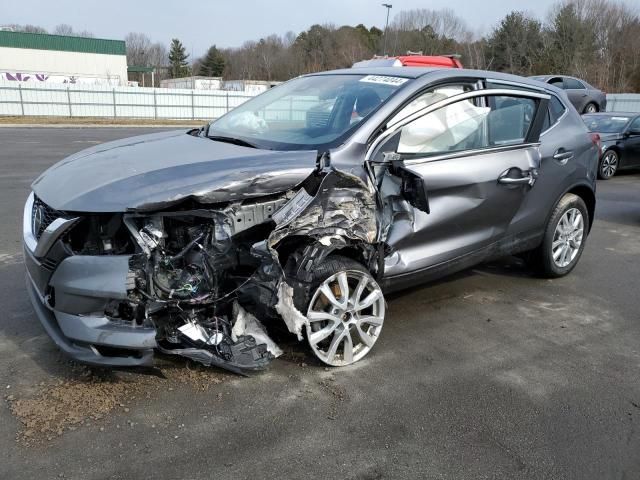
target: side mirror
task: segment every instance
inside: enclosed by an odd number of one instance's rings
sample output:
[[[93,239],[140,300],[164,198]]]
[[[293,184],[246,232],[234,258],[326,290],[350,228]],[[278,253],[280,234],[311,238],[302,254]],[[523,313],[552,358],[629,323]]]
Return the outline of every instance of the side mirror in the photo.
[[[424,180],[420,175],[403,165],[396,167],[396,173],[402,180],[401,192],[404,199],[411,205],[417,209],[429,214],[430,213],[430,209],[427,189],[425,185]]]

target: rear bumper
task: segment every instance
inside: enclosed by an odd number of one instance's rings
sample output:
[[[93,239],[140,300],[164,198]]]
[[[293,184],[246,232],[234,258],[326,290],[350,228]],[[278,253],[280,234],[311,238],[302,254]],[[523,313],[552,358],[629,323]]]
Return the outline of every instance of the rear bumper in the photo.
[[[62,351],[76,361],[97,366],[149,366],[153,364],[153,352],[156,345],[156,332],[154,328],[136,326],[128,322],[117,322],[100,314],[96,307],[105,304],[111,298],[117,298],[119,292],[113,289],[113,280],[126,275],[123,259],[118,257],[99,261],[99,268],[95,269],[97,257],[69,257],[60,262],[56,270],[52,272],[35,258],[25,245],[26,287],[31,303],[38,318],[47,333]],[[76,310],[80,307],[88,308],[87,313],[75,311],[68,313],[71,306]],[[49,296],[55,297],[54,308],[49,305]],[[61,305],[66,311],[59,310],[56,305]],[[91,266],[94,270],[88,270],[86,266]],[[121,288],[126,291],[124,283]]]

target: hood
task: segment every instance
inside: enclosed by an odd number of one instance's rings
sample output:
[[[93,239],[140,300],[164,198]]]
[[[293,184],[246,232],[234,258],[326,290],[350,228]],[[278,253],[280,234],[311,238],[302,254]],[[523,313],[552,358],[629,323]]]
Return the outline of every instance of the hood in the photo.
[[[184,131],[175,131],[139,136],[95,146],[77,153],[52,166],[33,182],[32,189],[39,198],[56,210],[84,212],[121,212],[129,210],[149,210],[165,208],[188,198],[193,198],[204,203],[217,203],[261,196],[288,190],[304,180],[316,167],[317,151],[279,151],[261,150],[213,141],[207,138],[191,136]]]

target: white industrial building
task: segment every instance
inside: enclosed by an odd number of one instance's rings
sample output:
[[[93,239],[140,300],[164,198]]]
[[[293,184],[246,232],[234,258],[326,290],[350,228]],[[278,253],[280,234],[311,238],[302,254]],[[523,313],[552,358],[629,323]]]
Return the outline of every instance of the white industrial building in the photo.
[[[120,86],[127,85],[127,66],[125,41],[18,32],[0,30],[0,80],[28,83],[63,83]]]

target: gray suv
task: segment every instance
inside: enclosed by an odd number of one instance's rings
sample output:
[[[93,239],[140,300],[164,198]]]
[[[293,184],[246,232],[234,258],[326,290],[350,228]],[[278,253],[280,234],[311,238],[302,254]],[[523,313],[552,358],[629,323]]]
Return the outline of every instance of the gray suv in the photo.
[[[152,364],[154,352],[181,356],[241,373],[262,368],[282,352],[276,342],[279,329],[306,340],[317,359],[331,366],[348,365],[366,356],[380,336],[387,314],[383,293],[416,285],[497,257],[519,254],[542,276],[559,277],[572,271],[582,254],[593,219],[598,148],[562,90],[517,76],[481,71],[389,67],[326,72],[296,78],[249,101],[201,129],[151,134],[95,146],[60,161],[35,180],[24,210],[24,245],[28,292],[38,317],[55,343],[74,359],[94,365],[127,366]]]

